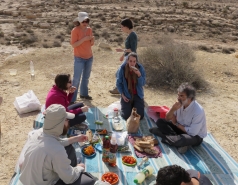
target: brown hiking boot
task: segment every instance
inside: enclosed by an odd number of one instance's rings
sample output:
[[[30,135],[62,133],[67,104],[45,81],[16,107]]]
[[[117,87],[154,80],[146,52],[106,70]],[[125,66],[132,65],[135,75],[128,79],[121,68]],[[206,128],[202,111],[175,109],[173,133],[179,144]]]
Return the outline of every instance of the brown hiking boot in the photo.
[[[120,94],[116,86],[113,90],[109,90],[110,93],[113,94]]]

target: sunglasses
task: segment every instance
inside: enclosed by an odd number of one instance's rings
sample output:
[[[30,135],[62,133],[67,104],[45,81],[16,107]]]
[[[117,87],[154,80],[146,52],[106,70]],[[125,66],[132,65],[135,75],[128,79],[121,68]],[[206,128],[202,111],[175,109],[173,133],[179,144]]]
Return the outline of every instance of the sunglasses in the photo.
[[[85,20],[81,23],[89,23],[89,19]]]

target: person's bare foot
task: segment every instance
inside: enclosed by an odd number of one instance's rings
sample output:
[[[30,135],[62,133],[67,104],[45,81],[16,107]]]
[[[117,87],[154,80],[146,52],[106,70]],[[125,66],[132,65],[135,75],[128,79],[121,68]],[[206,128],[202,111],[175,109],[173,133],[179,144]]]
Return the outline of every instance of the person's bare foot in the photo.
[[[0,106],[2,103],[3,99],[4,98],[0,97]]]

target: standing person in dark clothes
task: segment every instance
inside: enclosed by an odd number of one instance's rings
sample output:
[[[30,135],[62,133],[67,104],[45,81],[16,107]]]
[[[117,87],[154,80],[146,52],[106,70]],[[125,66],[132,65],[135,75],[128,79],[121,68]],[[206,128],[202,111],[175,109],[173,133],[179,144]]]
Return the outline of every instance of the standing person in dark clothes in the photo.
[[[121,29],[124,33],[128,34],[128,35],[125,41],[125,49],[117,49],[118,52],[123,52],[123,53],[120,58],[121,63],[122,62],[126,62],[128,60],[126,60],[129,53],[132,52],[136,53],[137,47],[137,35],[133,30],[133,24],[131,20],[127,18],[121,21]],[[112,94],[120,94],[116,86],[114,89],[108,91]],[[118,71],[117,70],[116,77],[118,73]]]

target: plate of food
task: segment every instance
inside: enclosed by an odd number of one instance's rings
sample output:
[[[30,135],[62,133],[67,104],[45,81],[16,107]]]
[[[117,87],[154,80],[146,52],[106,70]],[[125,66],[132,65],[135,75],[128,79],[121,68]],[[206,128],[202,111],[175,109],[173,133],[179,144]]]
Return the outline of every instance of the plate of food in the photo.
[[[118,183],[119,179],[118,175],[116,173],[110,172],[105,172],[107,173],[103,174],[101,180],[104,181],[105,181],[109,183],[112,185],[114,185]]]
[[[85,157],[90,158],[94,157],[96,154],[95,148],[91,145],[86,146],[82,147],[81,152],[82,150],[82,155]]]
[[[100,135],[107,135],[108,133],[109,132],[105,129],[96,129],[97,133]]]
[[[122,159],[122,163],[125,165],[130,166],[134,166],[138,163],[137,162],[136,158],[135,158],[131,156],[123,156]]]

